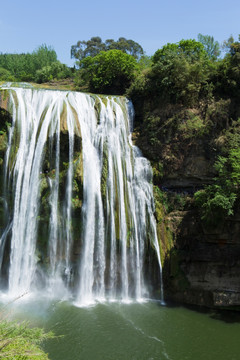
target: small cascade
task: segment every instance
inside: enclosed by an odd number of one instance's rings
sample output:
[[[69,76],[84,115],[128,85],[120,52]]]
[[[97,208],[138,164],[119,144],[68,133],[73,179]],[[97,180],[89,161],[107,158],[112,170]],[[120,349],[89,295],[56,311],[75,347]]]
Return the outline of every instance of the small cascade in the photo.
[[[49,179],[50,186],[51,192],[49,199],[50,205],[50,231],[48,247],[50,264],[50,282],[56,277],[58,265],[57,267],[57,252],[59,232],[58,210],[59,192],[59,173],[60,151],[60,124],[58,121],[55,129],[51,128],[50,139],[50,147],[51,157],[53,157],[54,137],[56,142],[55,157],[55,179]],[[58,114],[58,118],[60,118],[60,114]]]
[[[20,89],[16,89],[15,94],[18,104],[14,126],[17,124],[17,128],[19,140],[17,153],[9,172],[12,172],[11,185],[14,189],[14,203],[12,232],[9,275],[9,291],[12,296],[19,296],[19,294],[30,291],[34,276],[36,265],[36,260],[35,256],[37,232],[37,223],[39,203],[39,190],[40,184],[39,175],[41,172],[41,166],[45,142],[49,125],[51,121],[55,103],[53,100],[50,104],[47,94],[43,94],[43,100],[34,92],[24,91]],[[44,109],[47,109],[43,123],[41,123],[41,116]]]
[[[5,177],[4,194],[6,205],[6,226],[1,234],[0,265],[8,266],[9,295],[18,296],[26,292],[43,288],[53,294],[61,296],[64,292],[74,296],[77,304],[84,305],[105,300],[119,300],[127,302],[134,299],[139,301],[149,295],[146,280],[145,262],[148,246],[154,248],[159,265],[160,277],[160,288],[163,297],[160,252],[157,236],[151,180],[152,172],[149,161],[142,156],[139,149],[132,144],[131,135],[134,109],[128,99],[117,97],[103,97],[73,92],[14,88],[8,87],[9,96],[8,103],[13,119],[5,159]],[[10,260],[7,255],[8,247],[10,243]],[[5,194],[12,193],[12,198]]]
[[[64,212],[65,224],[64,223],[65,234],[63,234],[63,242],[65,238],[65,270],[64,270],[66,277],[67,281],[67,285],[69,285],[71,275],[71,271],[70,256],[72,243],[71,224],[72,199],[72,192],[73,174],[73,170],[74,136],[74,117],[72,113],[69,108],[69,104],[67,102],[67,124],[69,140],[69,149],[68,164],[66,190],[64,208],[63,207]]]

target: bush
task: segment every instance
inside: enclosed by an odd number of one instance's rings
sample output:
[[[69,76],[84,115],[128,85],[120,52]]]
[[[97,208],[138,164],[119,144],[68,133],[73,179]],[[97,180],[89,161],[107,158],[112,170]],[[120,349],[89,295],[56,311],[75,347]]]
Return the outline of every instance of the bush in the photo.
[[[157,95],[167,102],[174,103],[181,103],[188,106],[192,106],[198,103],[199,99],[207,92],[207,84],[210,68],[209,60],[205,57],[199,55],[203,52],[191,52],[188,48],[184,52],[181,48],[173,47],[175,44],[171,44],[156,52],[153,58],[153,64],[151,73],[149,75],[152,85],[151,87]]]
[[[233,215],[233,208],[236,198],[236,194],[233,192],[225,192],[221,186],[215,185],[209,185],[203,190],[201,190],[195,193],[194,197],[196,205],[201,208],[201,217],[204,222],[208,225],[215,225],[224,220],[228,216]]]
[[[36,75],[37,71],[42,69],[45,67],[51,67],[55,62],[60,64],[57,60],[57,55],[53,48],[49,47],[44,44],[44,45],[39,46],[36,50],[31,53],[23,54],[0,54],[0,68],[5,69],[5,72],[2,71],[4,77],[3,80],[7,80],[12,81],[12,80],[21,81],[33,81]]]
[[[196,204],[200,209],[202,218],[207,224],[212,225],[224,220],[226,217],[234,214],[234,205],[236,200],[239,196],[240,176],[240,148],[233,148],[229,150],[227,157],[219,156],[215,164],[215,168],[219,174],[214,180],[214,184],[206,186],[204,190],[196,192],[194,196]]]
[[[55,62],[50,65],[46,66],[45,66],[41,69],[36,71],[35,80],[38,83],[42,83],[50,81],[54,79],[58,80],[67,78],[71,76],[71,71],[66,65],[62,64],[58,61]]]
[[[216,67],[215,63],[210,60],[202,44],[194,40],[183,40],[175,44],[168,44],[156,51],[152,58],[152,63],[148,62],[149,68],[144,69],[142,73],[131,86],[128,92],[133,97],[143,96],[163,105],[168,103],[175,104],[181,104],[187,106],[194,106],[198,104],[200,99],[206,97],[211,97],[212,91],[212,86],[209,82],[210,76]]]
[[[199,137],[203,135],[206,130],[206,125],[205,125],[203,120],[200,116],[192,114],[189,110],[188,113],[188,115],[184,121],[180,123],[178,128],[181,133],[183,137],[183,138],[187,139],[195,137]]]
[[[0,314],[0,359],[19,360],[47,360],[49,359],[47,355],[40,347],[40,345],[43,341],[54,337],[52,333],[45,333],[43,329],[37,328],[30,328],[26,322],[19,323],[12,321],[6,320],[7,315],[4,308]]]
[[[15,80],[14,76],[10,73],[11,72],[1,67],[0,68],[0,81],[13,81]]]
[[[101,52],[94,57],[87,57],[80,61],[80,69],[77,75],[76,84],[79,86],[87,85],[90,91],[100,93],[123,94],[130,85],[131,81],[135,78],[138,67],[136,59],[132,56],[122,52],[121,50],[110,50],[105,52]]]

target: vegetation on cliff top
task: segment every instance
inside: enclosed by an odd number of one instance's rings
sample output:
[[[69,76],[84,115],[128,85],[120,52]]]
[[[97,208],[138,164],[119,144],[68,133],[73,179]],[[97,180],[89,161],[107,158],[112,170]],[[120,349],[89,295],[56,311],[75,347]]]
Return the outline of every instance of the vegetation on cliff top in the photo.
[[[209,173],[207,183],[199,180],[197,186],[203,188],[195,194],[195,204],[199,207],[202,219],[207,223],[213,225],[233,214],[239,198],[239,137],[240,95],[239,91],[240,57],[240,43],[231,38],[225,42],[225,48],[227,52],[224,58],[219,59],[219,45],[211,37],[199,35],[199,41],[193,40],[183,40],[176,44],[168,44],[157,50],[152,59],[152,63],[149,67],[138,73],[127,92],[128,96],[132,98],[135,106],[138,131],[137,143],[141,148],[146,156],[151,159],[154,169],[154,182],[159,185],[176,174],[183,175],[187,161],[193,154],[204,157],[209,163]],[[197,190],[193,188],[186,190],[193,193]],[[200,173],[194,176],[202,177]],[[161,171],[158,171],[160,165]]]
[[[72,71],[68,67],[57,60],[57,55],[55,51],[52,47],[49,47],[44,44],[44,45],[39,46],[36,50],[31,53],[15,54],[4,54],[0,53],[0,80],[7,81],[34,81],[38,83],[46,82],[55,79],[59,79],[68,78],[72,75]]]
[[[87,85],[88,89],[92,92],[114,94],[121,94],[125,92],[135,77],[135,73],[138,69],[137,62],[134,57],[125,53],[120,50],[111,50],[107,51],[103,51],[93,57],[89,56],[79,62],[79,69],[76,80],[76,84],[81,87]]]
[[[122,36],[116,41],[112,39],[107,39],[104,43],[100,37],[96,36],[97,37],[93,37],[89,40],[78,41],[76,45],[72,45],[71,50],[71,57],[78,60],[82,60],[87,57],[94,57],[103,51],[115,50],[119,50],[134,57],[134,58],[139,59],[144,53],[143,48],[139,44],[132,40],[128,40]]]

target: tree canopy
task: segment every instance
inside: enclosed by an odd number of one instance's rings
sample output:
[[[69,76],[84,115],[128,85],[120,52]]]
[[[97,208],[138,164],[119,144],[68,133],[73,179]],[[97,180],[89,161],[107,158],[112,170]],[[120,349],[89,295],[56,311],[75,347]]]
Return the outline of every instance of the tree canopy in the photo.
[[[0,67],[1,67],[9,71],[14,76],[16,80],[26,81],[33,80],[36,71],[40,69],[45,66],[50,66],[52,63],[57,61],[57,55],[55,51],[52,47],[48,47],[47,45],[43,44],[30,54],[31,53],[23,54],[0,54]]]
[[[208,55],[210,59],[217,59],[219,56],[221,52],[220,50],[220,46],[218,42],[214,40],[214,37],[212,36],[207,35],[203,35],[199,33],[198,36],[198,41],[203,44],[204,48]]]
[[[151,68],[147,75],[148,81],[148,89],[153,96],[158,96],[164,101],[174,103],[179,102],[183,104],[187,104],[192,105],[196,103],[204,90],[205,92],[204,86],[206,85],[209,74],[209,59],[202,43],[201,43],[191,39],[189,40],[182,40],[178,43],[169,43],[158,50],[153,55]]]
[[[104,50],[97,55],[93,57],[89,56],[85,58],[80,61],[79,79],[82,85],[87,84],[90,91],[101,93],[118,94],[122,94],[130,85],[131,81],[133,81],[136,72],[138,68],[137,62],[134,57],[119,50],[110,50],[106,52]]]
[[[178,55],[182,55],[190,61],[193,61],[200,60],[200,58],[206,57],[206,52],[204,48],[203,44],[193,39],[188,39],[190,40],[182,40],[177,43],[169,43],[163,46],[161,49],[157,50],[153,56],[153,62],[154,64],[158,62],[163,60],[172,54]]]
[[[61,77],[65,78],[70,76],[71,72],[66,65],[60,63],[57,59],[57,55],[54,49],[50,46],[43,44],[31,53],[13,54],[4,54],[0,53],[0,80],[15,81],[34,81],[39,82],[48,81],[52,79]]]
[[[240,102],[240,90],[239,86],[240,80],[240,35],[239,37],[239,41],[235,41],[231,35],[228,40],[224,42],[224,48],[229,51],[222,60],[218,62],[217,67],[217,71],[215,76],[213,80],[215,84],[217,94],[221,96],[228,97],[231,95],[232,100],[236,102]]]
[[[74,58],[78,60],[81,60],[89,56],[94,57],[102,51],[116,50],[120,50],[125,53],[133,56],[138,59],[144,53],[142,47],[136,42],[132,40],[128,40],[122,36],[116,41],[112,39],[107,39],[104,43],[100,37],[96,36],[87,41],[83,40],[82,41],[78,41],[76,45],[72,45],[71,50],[71,58]]]

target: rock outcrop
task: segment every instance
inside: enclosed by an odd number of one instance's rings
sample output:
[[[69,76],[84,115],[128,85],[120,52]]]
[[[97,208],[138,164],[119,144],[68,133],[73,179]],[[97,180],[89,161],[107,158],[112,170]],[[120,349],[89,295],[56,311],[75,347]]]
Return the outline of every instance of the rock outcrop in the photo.
[[[175,236],[174,246],[170,250],[166,256],[164,267],[164,271],[166,283],[166,295],[170,298],[185,303],[225,308],[238,308],[240,304],[240,229],[240,218],[239,214],[212,229],[206,228],[200,220],[197,211],[193,209],[192,210],[179,212],[170,214],[168,218],[169,223],[173,224],[177,222],[178,226],[172,229]]]

